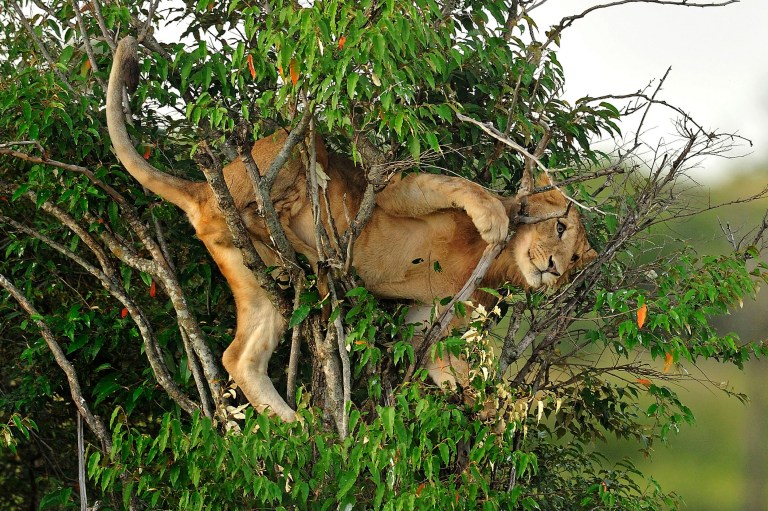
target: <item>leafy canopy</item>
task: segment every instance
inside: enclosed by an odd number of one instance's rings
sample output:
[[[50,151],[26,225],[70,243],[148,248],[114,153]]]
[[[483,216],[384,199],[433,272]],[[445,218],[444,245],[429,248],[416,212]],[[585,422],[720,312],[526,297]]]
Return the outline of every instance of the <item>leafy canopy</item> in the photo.
[[[680,144],[658,149],[664,155],[644,164],[633,145],[605,155],[593,147],[594,139],[619,136],[622,118],[658,105],[650,94],[640,94],[628,105],[586,98],[571,104],[562,98],[565,76],[556,54],[566,22],[541,31],[528,1],[317,1],[308,6],[291,1],[161,4],[157,10],[141,3],[4,2],[0,17],[0,271],[36,309],[33,314],[10,293],[0,295],[0,349],[5,360],[0,381],[0,439],[4,446],[0,485],[9,498],[0,509],[78,507],[76,432],[69,381],[58,368],[40,325],[47,327],[76,372],[85,404],[99,417],[112,417],[106,437],[89,421],[87,498],[102,500],[102,509],[244,509],[671,509],[679,503],[626,461],[613,463],[592,452],[592,440],[613,436],[633,438],[644,452],[694,418],[669,382],[686,378],[684,368],[706,358],[741,366],[766,348],[714,330],[710,320],[754,294],[768,276],[759,235],[725,257],[701,256],[688,249],[638,256],[668,237],[661,225],[684,212],[679,192],[691,161],[724,151],[728,136],[706,132],[687,115],[679,121]],[[343,439],[329,425],[317,372],[306,349],[298,375],[301,423],[287,425],[229,403],[222,391],[217,357],[231,339],[234,309],[229,291],[179,212],[143,192],[112,156],[103,114],[104,94],[114,41],[127,34],[142,36],[142,81],[131,102],[135,122],[131,130],[143,155],[157,168],[188,177],[201,176],[193,158],[201,141],[231,159],[233,134],[244,126],[248,139],[297,125],[304,112],[312,111],[315,128],[335,151],[354,157],[368,174],[373,168],[365,141],[377,148],[389,172],[418,170],[464,176],[506,194],[514,193],[527,160],[509,141],[533,154],[580,208],[599,258],[558,293],[488,290],[492,304],[484,309],[457,305],[471,319],[469,329],[440,341],[433,350],[467,355],[473,367],[473,384],[457,396],[427,386],[421,373],[402,383],[415,354],[403,304],[381,303],[362,287],[349,287],[330,317],[344,320],[354,398],[347,404],[348,434]],[[309,274],[290,321],[308,344],[324,303]],[[287,365],[287,347],[273,356],[273,368]]]

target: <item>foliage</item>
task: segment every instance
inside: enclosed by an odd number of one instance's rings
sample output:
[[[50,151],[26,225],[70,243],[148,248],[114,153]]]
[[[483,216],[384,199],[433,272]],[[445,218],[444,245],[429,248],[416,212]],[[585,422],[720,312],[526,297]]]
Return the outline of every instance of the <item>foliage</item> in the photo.
[[[763,229],[729,254],[716,257],[687,250],[665,255],[648,248],[665,242],[660,225],[688,212],[679,198],[687,167],[704,155],[720,154],[733,137],[704,131],[690,116],[679,120],[680,144],[646,165],[633,146],[606,156],[591,145],[597,137],[618,137],[622,118],[658,105],[653,96],[640,94],[628,106],[586,98],[569,105],[562,97],[565,77],[555,51],[566,23],[540,31],[526,1],[318,1],[301,8],[294,1],[162,4],[148,25],[174,27],[181,36],[147,32],[147,7],[140,3],[4,2],[0,15],[0,271],[36,309],[31,312],[9,293],[0,296],[0,432],[3,494],[10,496],[0,509],[77,507],[76,436],[71,381],[60,371],[40,325],[46,326],[76,371],[84,402],[96,416],[112,417],[108,436],[89,423],[88,497],[106,508],[215,509],[672,509],[679,502],[627,462],[611,463],[592,452],[592,441],[610,436],[632,438],[644,452],[693,420],[693,413],[678,397],[670,383],[687,378],[683,368],[709,358],[741,367],[767,347],[715,331],[710,321],[755,293],[768,274],[760,253]],[[231,339],[235,310],[227,287],[179,212],[144,193],[111,155],[102,106],[113,41],[127,34],[143,34],[142,81],[131,102],[136,122],[131,130],[146,158],[159,169],[191,177],[200,175],[193,159],[200,142],[231,158],[233,134],[244,127],[251,138],[298,125],[302,112],[313,112],[314,127],[335,151],[351,156],[371,173],[364,140],[380,149],[388,175],[415,170],[458,174],[509,195],[532,158],[506,147],[510,141],[534,155],[580,208],[599,257],[559,293],[488,290],[488,307],[469,308],[470,327],[439,342],[433,350],[465,354],[473,366],[473,383],[454,396],[428,386],[420,370],[412,377],[414,326],[405,324],[406,305],[379,301],[361,286],[349,286],[329,316],[343,321],[353,369],[348,435],[340,437],[321,408],[322,394],[306,352],[299,372],[301,424],[283,424],[226,401],[219,372],[208,368]],[[290,321],[308,344],[329,303],[310,274]],[[273,358],[273,368],[286,364],[288,351],[281,348]],[[495,138],[482,129],[489,124],[499,131]],[[462,122],[458,113],[480,122]]]

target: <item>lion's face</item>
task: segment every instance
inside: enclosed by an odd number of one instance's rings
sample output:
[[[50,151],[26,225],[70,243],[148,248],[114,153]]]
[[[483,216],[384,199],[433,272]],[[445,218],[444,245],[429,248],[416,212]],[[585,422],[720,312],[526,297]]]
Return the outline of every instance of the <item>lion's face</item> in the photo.
[[[531,217],[545,217],[557,212],[562,212],[561,216],[532,224],[520,224],[512,241],[515,259],[527,287],[534,289],[545,287],[558,287],[565,283],[571,270],[584,265],[593,259],[597,255],[587,242],[586,234],[576,206],[569,207],[566,199],[557,190],[530,196],[526,216]]]

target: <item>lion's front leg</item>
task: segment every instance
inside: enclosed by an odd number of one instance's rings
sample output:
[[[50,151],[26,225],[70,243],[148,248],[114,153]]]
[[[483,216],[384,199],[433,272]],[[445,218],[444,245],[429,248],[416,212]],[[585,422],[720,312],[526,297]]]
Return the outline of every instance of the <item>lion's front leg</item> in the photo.
[[[430,378],[438,387],[455,390],[458,385],[467,386],[469,379],[469,365],[463,357],[450,354],[437,355],[433,357],[428,354],[424,366]],[[423,340],[428,328],[432,323],[432,306],[412,306],[406,316],[406,322],[418,324],[413,342],[417,348]]]
[[[409,175],[403,178],[396,177],[376,198],[377,205],[388,213],[397,216],[419,217],[439,210],[455,208],[463,209],[472,220],[483,240],[490,244],[498,243],[505,238],[509,225],[509,216],[499,197],[477,184],[460,178],[433,174],[421,173]]]

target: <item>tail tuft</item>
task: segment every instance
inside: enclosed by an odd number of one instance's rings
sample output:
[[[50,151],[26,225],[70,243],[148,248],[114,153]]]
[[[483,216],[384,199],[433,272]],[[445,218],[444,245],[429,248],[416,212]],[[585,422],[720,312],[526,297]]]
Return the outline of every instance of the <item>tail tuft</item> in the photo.
[[[124,38],[118,43],[118,47],[116,53],[116,58],[119,62],[119,66],[122,72],[122,79],[130,94],[136,91],[139,81],[139,64],[137,56],[137,42],[135,38],[129,36]]]

